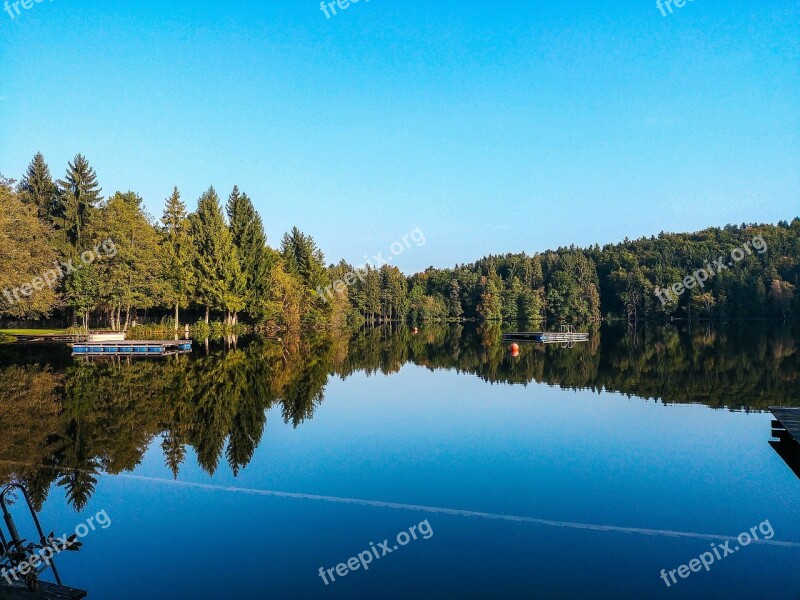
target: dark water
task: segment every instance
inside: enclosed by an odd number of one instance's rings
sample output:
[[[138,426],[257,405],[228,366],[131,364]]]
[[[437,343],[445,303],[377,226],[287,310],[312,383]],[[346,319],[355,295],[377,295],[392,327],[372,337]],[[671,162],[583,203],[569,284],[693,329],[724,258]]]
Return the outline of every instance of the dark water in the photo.
[[[3,436],[0,471],[27,484],[48,528],[64,534],[99,514],[100,523],[84,537],[82,550],[57,557],[64,583],[89,590],[91,598],[800,598],[800,480],[771,447],[771,405],[800,406],[799,327],[758,325],[709,329],[607,327],[593,333],[591,343],[568,348],[527,345],[513,359],[494,328],[428,328],[418,332],[373,330],[346,337],[291,338],[279,343],[258,339],[222,340],[197,346],[194,355],[153,361],[89,363],[72,360],[64,349],[0,347],[0,424]],[[668,573],[703,555],[714,563],[672,583]],[[768,539],[766,544],[729,543],[730,555],[719,549],[743,531]],[[335,572],[357,555],[345,576]]]

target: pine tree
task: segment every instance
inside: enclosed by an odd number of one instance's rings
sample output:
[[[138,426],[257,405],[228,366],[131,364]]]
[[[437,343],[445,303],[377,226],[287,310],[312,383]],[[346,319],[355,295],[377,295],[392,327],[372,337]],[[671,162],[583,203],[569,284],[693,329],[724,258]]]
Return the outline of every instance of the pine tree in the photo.
[[[82,233],[101,199],[96,173],[83,155],[79,154],[68,165],[65,180],[58,180],[58,196],[53,208],[51,219],[55,222],[58,229],[62,230],[73,250],[78,250],[82,241]]]
[[[458,280],[454,279],[451,283],[449,297],[449,303],[450,317],[460,321],[464,313],[461,301],[461,289]]]
[[[380,314],[381,304],[381,279],[379,271],[369,267],[364,277],[365,281],[364,285],[365,307],[365,316],[372,325],[376,322],[376,316]]]
[[[262,221],[248,196],[240,193],[238,187],[234,187],[226,207],[233,242],[238,251],[240,269],[244,275],[245,286],[242,292],[245,298],[245,308],[253,319],[262,320],[264,316],[265,299],[268,295],[268,287],[272,265],[267,249],[267,241]]]
[[[312,324],[325,319],[332,310],[331,304],[324,301],[315,291],[319,288],[326,288],[330,283],[330,277],[326,267],[324,255],[311,237],[304,234],[295,226],[291,232],[283,236],[281,253],[287,272],[291,275],[298,278],[305,291],[302,309],[304,319],[307,323]],[[380,310],[380,299],[379,297],[376,312]],[[380,283],[378,283],[378,297],[380,293]]]
[[[187,216],[186,207],[182,201],[179,190],[175,187],[172,194],[166,201],[166,206],[162,218],[164,229],[163,245],[165,252],[165,300],[174,307],[175,329],[179,327],[180,309],[188,307],[193,298],[196,282],[194,267],[194,247],[190,233],[190,224]]]
[[[244,276],[241,271],[237,251],[224,218],[219,197],[212,186],[199,200],[197,211],[190,216],[191,232],[196,252],[195,263],[198,280],[198,293],[201,301],[206,307],[206,323],[212,308],[226,311],[226,324],[236,323],[236,314],[244,308],[244,298],[242,294]]]
[[[381,269],[382,301],[384,305],[384,317],[390,321],[406,320],[408,310],[407,289],[407,282],[406,278],[400,270],[394,266],[384,265]]]
[[[324,255],[311,237],[304,234],[295,226],[290,233],[285,234],[282,243],[282,254],[286,264],[288,272],[300,276],[307,287],[313,289],[327,283],[327,272]]]
[[[56,187],[52,179],[49,168],[41,153],[37,153],[29,165],[19,185],[19,194],[24,203],[36,206],[39,219],[45,222],[49,221],[50,215],[56,196]]]

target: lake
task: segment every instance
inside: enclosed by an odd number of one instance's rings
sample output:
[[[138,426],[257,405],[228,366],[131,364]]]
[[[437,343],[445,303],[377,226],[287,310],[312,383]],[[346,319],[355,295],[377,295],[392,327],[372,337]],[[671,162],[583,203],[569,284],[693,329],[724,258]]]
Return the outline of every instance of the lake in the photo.
[[[593,330],[590,342],[569,347],[523,344],[519,356],[511,356],[498,327],[438,327],[364,330],[350,335],[291,336],[279,342],[253,337],[196,343],[193,354],[162,359],[91,362],[71,358],[67,348],[0,346],[1,421],[4,438],[0,466],[4,478],[16,477],[30,489],[46,529],[65,534],[84,524],[83,548],[56,558],[64,582],[99,599],[186,598],[797,598],[800,593],[800,479],[772,447],[770,406],[800,406],[799,326],[754,325],[641,327],[607,326]]]

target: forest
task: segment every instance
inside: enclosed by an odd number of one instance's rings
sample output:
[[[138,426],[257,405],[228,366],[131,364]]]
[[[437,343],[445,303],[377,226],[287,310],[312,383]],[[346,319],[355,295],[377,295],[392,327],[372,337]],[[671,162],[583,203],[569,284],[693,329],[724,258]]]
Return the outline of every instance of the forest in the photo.
[[[497,255],[447,269],[430,268],[408,277],[395,266],[353,266],[344,261],[329,264],[312,237],[294,226],[275,248],[268,244],[263,223],[250,197],[235,187],[224,201],[212,186],[202,195],[191,213],[177,187],[166,197],[160,219],[147,214],[143,198],[131,190],[104,197],[95,170],[81,153],[68,163],[63,179],[54,179],[44,157],[37,153],[18,182],[0,176],[0,320],[28,321],[54,317],[88,326],[92,322],[116,330],[127,330],[138,318],[176,325],[190,318],[206,324],[274,326],[286,329],[319,328],[399,322],[589,323],[612,317],[630,321],[687,319],[694,320],[787,319],[800,315],[800,217],[778,223],[729,225],[693,233],[662,233],[647,238],[585,248],[571,246],[529,255],[525,253]],[[742,260],[682,294],[659,300],[659,290],[672,288],[705,265],[748,245],[756,237],[764,242],[765,252],[748,252]],[[338,286],[330,298],[317,293],[357,270],[364,269],[352,286]],[[95,261],[81,260],[91,250],[111,241],[114,253],[95,253]],[[47,277],[56,267],[59,277]]]

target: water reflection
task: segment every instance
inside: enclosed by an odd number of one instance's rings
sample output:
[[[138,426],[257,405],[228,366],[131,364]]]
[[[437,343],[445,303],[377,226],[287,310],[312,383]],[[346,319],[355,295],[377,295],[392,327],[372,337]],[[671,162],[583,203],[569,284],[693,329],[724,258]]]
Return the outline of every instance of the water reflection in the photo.
[[[769,443],[775,451],[784,461],[789,468],[800,478],[800,444],[799,444],[793,440],[784,438],[778,441],[770,441]]]
[[[64,489],[69,503],[80,511],[87,504],[103,471],[114,474],[135,469],[152,440],[160,436],[165,462],[176,478],[191,446],[200,465],[209,475],[218,470],[223,459],[234,475],[247,466],[262,440],[268,409],[278,407],[285,422],[297,427],[313,416],[331,376],[346,378],[356,372],[393,374],[409,363],[432,369],[449,369],[477,376],[485,382],[526,385],[537,381],[565,388],[607,390],[668,403],[702,403],[712,407],[763,410],[772,405],[799,405],[797,327],[702,329],[605,327],[592,333],[591,342],[571,348],[525,344],[518,358],[510,355],[498,327],[457,327],[410,329],[369,329],[347,336],[327,334],[272,340],[260,338],[218,340],[199,345],[194,355],[171,356],[159,361],[116,360],[97,362],[71,361],[67,349],[0,347],[0,383],[5,400],[0,406],[0,424],[5,442],[0,450],[0,479],[17,479],[26,484],[38,508],[54,482]]]

